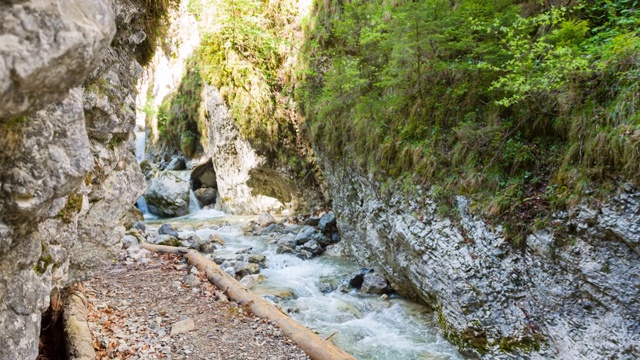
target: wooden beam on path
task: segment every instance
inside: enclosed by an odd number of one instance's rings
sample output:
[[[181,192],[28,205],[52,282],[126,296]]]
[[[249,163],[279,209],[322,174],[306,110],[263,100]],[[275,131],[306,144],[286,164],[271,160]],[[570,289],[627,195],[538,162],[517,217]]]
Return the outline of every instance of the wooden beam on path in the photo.
[[[63,325],[66,349],[68,359],[73,360],[93,360],[97,357],[92,344],[92,337],[88,327],[87,316],[87,302],[83,293],[83,289],[81,285],[77,283],[66,289],[68,293],[64,302],[63,319]]]
[[[257,316],[274,322],[284,334],[303,350],[312,360],[355,360],[355,358],[294,320],[267,301],[244,287],[233,277],[225,272],[214,262],[194,250],[190,249],[144,243],[139,246],[143,248],[158,253],[168,253],[181,255],[185,257],[189,263],[205,274],[209,281],[224,292],[232,300],[241,305],[246,306]]]

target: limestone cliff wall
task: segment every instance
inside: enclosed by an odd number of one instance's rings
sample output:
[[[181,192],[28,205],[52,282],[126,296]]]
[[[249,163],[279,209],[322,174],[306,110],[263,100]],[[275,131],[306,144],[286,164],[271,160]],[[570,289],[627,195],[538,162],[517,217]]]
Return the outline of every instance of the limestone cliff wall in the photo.
[[[0,359],[33,359],[37,356],[41,314],[49,305],[51,290],[87,276],[92,269],[113,259],[118,241],[124,232],[119,220],[145,188],[144,178],[135,160],[131,133],[135,123],[134,82],[143,70],[133,57],[142,38],[130,35],[142,31],[141,20],[145,10],[136,2],[125,0],[75,0],[41,1],[13,0],[0,3],[0,138],[3,148],[0,155]]]
[[[469,214],[467,199],[458,196],[458,218],[453,220],[436,216],[437,206],[425,189],[410,198],[384,193],[378,184],[334,163],[325,163],[325,173],[333,198],[333,203],[346,252],[358,261],[383,269],[395,288],[403,294],[418,299],[432,307],[442,329],[449,339],[469,354],[489,358],[600,359],[606,358],[633,359],[640,357],[640,192],[628,184],[624,186],[605,203],[597,207],[577,206],[569,213],[558,213],[553,223],[554,228],[529,235],[524,253],[512,248],[501,235],[500,229],[493,229],[483,221]]]

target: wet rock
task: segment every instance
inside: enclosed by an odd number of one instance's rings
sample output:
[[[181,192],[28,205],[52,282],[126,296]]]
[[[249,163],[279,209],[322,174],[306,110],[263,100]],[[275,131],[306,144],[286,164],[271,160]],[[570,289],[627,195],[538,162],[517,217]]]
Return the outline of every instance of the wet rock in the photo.
[[[253,233],[255,231],[259,230],[259,225],[254,221],[252,220],[242,225],[242,230],[244,235],[248,235]]]
[[[318,255],[322,254],[324,251],[322,247],[317,241],[313,240],[311,240],[301,245],[301,248],[310,252],[317,256]]]
[[[279,245],[283,244],[287,244],[291,246],[291,247],[295,247],[296,243],[296,236],[293,234],[286,234],[278,238],[277,243]]]
[[[179,233],[174,229],[172,225],[168,224],[162,224],[158,230],[158,234],[161,235],[169,235],[175,238],[179,238]]]
[[[200,246],[199,251],[206,254],[210,254],[214,253],[217,248],[215,244],[213,243],[208,242],[206,243],[202,243]]]
[[[198,189],[193,192],[201,207],[202,206],[206,206],[215,203],[217,195],[217,190],[214,188],[208,187],[204,187]]]
[[[268,226],[258,231],[257,235],[265,235],[275,233],[280,233],[285,230],[285,225],[280,223],[276,223]]]
[[[258,219],[258,222],[259,226],[263,228],[276,223],[276,222],[275,218],[271,215],[267,213],[261,213]]]
[[[208,239],[209,242],[216,243],[222,246],[225,245],[225,242],[223,238],[218,234],[211,234]]]
[[[315,228],[314,228],[310,226],[303,226],[305,227],[301,228],[295,237],[295,241],[297,245],[301,245],[312,239],[316,232]]]
[[[257,264],[262,268],[266,267],[266,260],[267,260],[266,256],[262,255],[249,255],[247,261],[251,263]]]
[[[184,158],[180,157],[175,157],[165,166],[163,170],[170,171],[174,171],[185,170],[186,168],[186,164]]]
[[[308,250],[304,249],[300,247],[298,247],[295,249],[295,253],[299,258],[307,260],[312,258],[316,256],[316,254]]]
[[[298,245],[302,245],[309,241],[313,240],[320,244],[324,246],[328,245],[330,242],[328,238],[323,234],[317,231],[314,227],[309,226],[305,226],[300,229],[295,238],[296,244]]]
[[[373,272],[364,274],[363,281],[359,290],[363,293],[380,294],[386,294],[391,292],[387,279],[383,275]]]
[[[288,254],[295,253],[295,249],[293,245],[286,243],[284,244],[279,244],[276,251],[279,254]]]
[[[248,275],[256,274],[260,272],[260,268],[258,264],[254,263],[244,262],[239,262],[235,264],[234,269],[236,275],[240,278],[242,278]]]
[[[336,219],[335,215],[333,211],[329,211],[329,212],[324,214],[320,219],[318,224],[318,228],[323,232],[332,232],[336,227]]]
[[[360,268],[359,271],[352,275],[350,277],[348,281],[349,286],[358,289],[360,289],[364,281],[364,279],[365,275],[373,272],[374,270],[371,268]]]
[[[236,250],[236,254],[249,254],[253,252],[253,248],[252,247],[248,247],[248,248],[241,249],[237,251]]]

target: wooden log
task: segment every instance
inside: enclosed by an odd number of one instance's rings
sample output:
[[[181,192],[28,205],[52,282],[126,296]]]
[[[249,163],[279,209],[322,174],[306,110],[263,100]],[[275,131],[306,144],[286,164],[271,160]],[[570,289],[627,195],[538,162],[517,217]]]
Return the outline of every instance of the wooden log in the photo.
[[[355,358],[292,319],[270,303],[242,286],[236,279],[225,272],[214,262],[194,250],[190,250],[185,248],[156,245],[145,243],[141,247],[154,252],[179,254],[184,256],[190,264],[194,266],[200,271],[204,272],[209,281],[223,291],[232,300],[241,305],[246,306],[257,316],[272,321],[280,328],[283,333],[297,345],[313,360],[355,360]]]
[[[88,327],[87,316],[87,303],[80,284],[74,284],[66,290],[67,294],[64,302],[63,319],[63,326],[67,356],[67,359],[74,360],[93,360],[97,357],[92,344],[92,337]]]

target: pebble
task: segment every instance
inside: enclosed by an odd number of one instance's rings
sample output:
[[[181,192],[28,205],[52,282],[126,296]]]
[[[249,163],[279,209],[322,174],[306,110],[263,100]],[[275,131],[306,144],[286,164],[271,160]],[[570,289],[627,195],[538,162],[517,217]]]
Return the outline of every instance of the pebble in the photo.
[[[182,320],[173,324],[170,335],[172,336],[178,334],[185,333],[194,329],[195,328],[195,324],[193,320],[189,318],[188,319]]]

